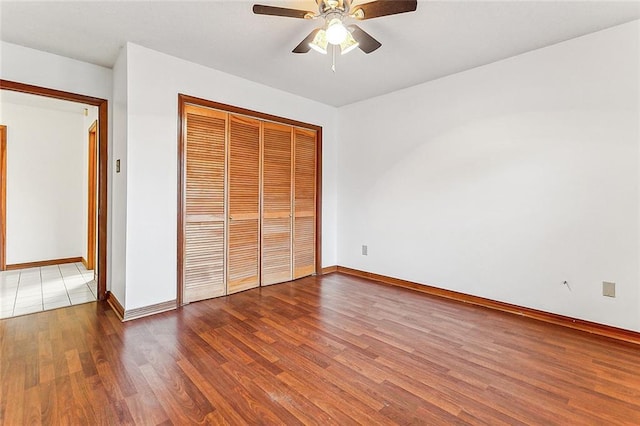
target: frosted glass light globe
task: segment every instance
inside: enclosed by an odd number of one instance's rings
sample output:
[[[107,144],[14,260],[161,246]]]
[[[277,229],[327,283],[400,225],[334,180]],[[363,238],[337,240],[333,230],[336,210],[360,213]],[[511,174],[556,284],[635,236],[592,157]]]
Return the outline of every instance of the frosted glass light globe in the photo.
[[[326,37],[328,42],[334,45],[339,45],[346,39],[348,31],[339,19],[335,18],[330,21],[326,31]]]

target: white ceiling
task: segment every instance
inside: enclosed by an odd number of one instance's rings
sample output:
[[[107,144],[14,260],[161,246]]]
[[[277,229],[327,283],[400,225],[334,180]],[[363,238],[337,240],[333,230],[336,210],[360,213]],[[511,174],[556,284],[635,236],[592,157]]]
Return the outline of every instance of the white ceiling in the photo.
[[[331,105],[340,106],[438,78],[640,18],[640,1],[419,1],[417,12],[361,21],[360,27],[378,39],[384,45],[369,56],[358,50],[337,58],[337,73],[330,71],[331,58],[312,51],[301,56],[290,52],[319,22],[287,18],[253,15],[250,1],[227,0],[223,1],[43,1],[0,1],[0,38],[5,41],[109,67],[113,65],[120,47],[128,41]],[[316,11],[314,0],[285,1],[256,0],[257,3]],[[367,0],[354,0],[355,5]]]

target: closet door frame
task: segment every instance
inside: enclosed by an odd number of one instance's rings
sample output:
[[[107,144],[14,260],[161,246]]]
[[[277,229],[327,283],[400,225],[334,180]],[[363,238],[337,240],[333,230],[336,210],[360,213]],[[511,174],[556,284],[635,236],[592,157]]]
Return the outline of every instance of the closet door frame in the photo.
[[[185,243],[185,216],[186,194],[186,152],[185,148],[186,138],[186,131],[185,108],[187,104],[214,109],[237,115],[242,115],[252,118],[284,124],[316,131],[316,228],[315,267],[316,275],[322,274],[321,250],[322,232],[321,234],[322,214],[322,127],[315,125],[269,114],[182,94],[178,94],[178,180],[177,203],[178,208],[177,221],[177,307],[185,304],[183,299],[185,267],[184,263]]]

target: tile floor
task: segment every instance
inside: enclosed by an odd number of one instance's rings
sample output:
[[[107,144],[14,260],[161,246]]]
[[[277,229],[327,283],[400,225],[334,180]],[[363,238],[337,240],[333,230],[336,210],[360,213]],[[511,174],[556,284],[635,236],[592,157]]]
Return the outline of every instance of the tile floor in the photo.
[[[97,297],[97,285],[94,279],[94,271],[87,270],[81,262],[17,270],[0,272],[0,318],[5,318],[95,301]]]

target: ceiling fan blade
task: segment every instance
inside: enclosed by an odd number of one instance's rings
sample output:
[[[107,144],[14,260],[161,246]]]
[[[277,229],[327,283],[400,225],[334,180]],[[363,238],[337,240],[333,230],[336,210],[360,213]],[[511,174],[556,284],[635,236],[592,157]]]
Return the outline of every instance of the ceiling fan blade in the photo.
[[[351,16],[357,19],[362,20],[370,19],[385,16],[415,11],[417,8],[417,0],[378,0],[375,1],[356,6],[353,9]]]
[[[277,7],[265,5],[257,5],[253,5],[253,13],[256,14],[276,16],[296,18],[304,19],[306,18],[313,17],[314,13],[308,11],[293,9]]]
[[[372,52],[381,47],[381,43],[374,38],[366,32],[356,25],[350,25],[348,28],[352,31],[352,35],[355,40],[359,43],[359,48],[364,52],[368,54]]]
[[[318,29],[313,30],[302,42],[291,51],[294,53],[305,53],[309,52],[311,48],[310,48],[309,44],[315,37],[317,33],[322,28],[318,28]]]

